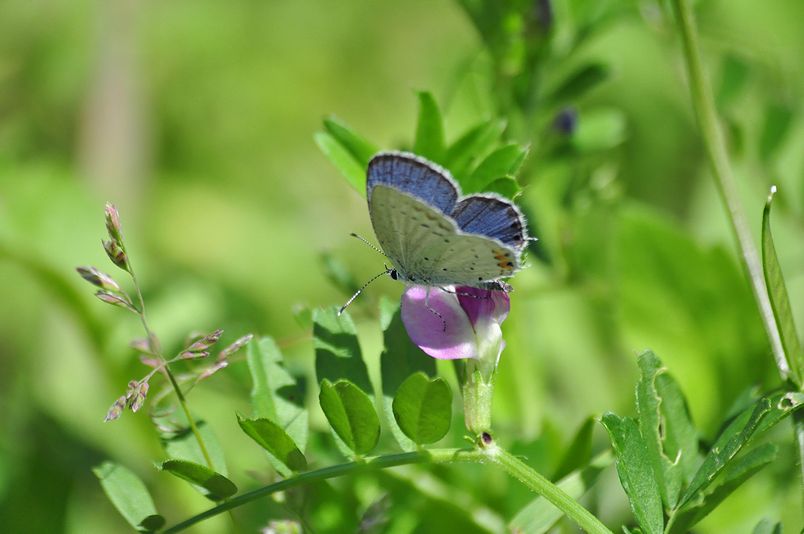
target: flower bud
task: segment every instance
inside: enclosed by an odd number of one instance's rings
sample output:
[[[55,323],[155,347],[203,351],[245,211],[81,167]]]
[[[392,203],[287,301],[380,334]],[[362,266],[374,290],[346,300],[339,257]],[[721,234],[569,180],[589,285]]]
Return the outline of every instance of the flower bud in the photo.
[[[211,376],[222,369],[226,368],[228,366],[229,362],[225,360],[219,360],[212,365],[202,370],[198,375],[196,381],[200,381],[210,377]]]
[[[135,313],[139,313],[137,310],[126,296],[113,294],[102,290],[95,294],[97,298],[104,302],[127,309]]]
[[[133,394],[129,400],[128,399],[129,406],[132,412],[137,412],[143,405],[149,389],[149,383],[145,381],[138,384],[134,389]]]
[[[205,351],[213,345],[218,342],[223,332],[223,329],[218,329],[213,332],[204,336],[193,343],[185,350],[188,352],[196,352]]]
[[[79,267],[76,269],[80,276],[90,283],[107,291],[120,292],[122,291],[119,285],[108,275],[100,271],[94,267]]]
[[[222,350],[217,357],[217,361],[221,361],[225,360],[232,355],[237,352],[250,342],[253,338],[253,334],[248,334],[243,336]]]
[[[116,400],[107,413],[104,419],[104,422],[115,420],[119,418],[125,408],[127,403],[127,399],[125,395],[123,395]]]
[[[129,271],[128,260],[126,255],[122,248],[117,243],[111,239],[102,241],[103,246],[109,258],[115,265],[124,270]]]
[[[119,214],[115,206],[108,201],[105,206],[105,220],[108,233],[112,241],[117,245],[122,248],[122,235]]]
[[[180,353],[179,356],[180,359],[190,360],[191,359],[202,359],[208,357],[210,353],[209,351],[191,351],[187,350]]]

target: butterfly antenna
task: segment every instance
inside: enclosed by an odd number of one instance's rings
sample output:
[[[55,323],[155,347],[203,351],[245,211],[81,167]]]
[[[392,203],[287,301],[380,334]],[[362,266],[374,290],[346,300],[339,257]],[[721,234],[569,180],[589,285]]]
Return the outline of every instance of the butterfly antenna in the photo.
[[[350,236],[357,238],[359,240],[377,252],[387,257],[387,256],[381,249],[370,242],[366,239],[359,235],[355,233],[350,233]]]
[[[340,308],[338,312],[339,317],[344,311],[364,290],[368,286],[377,279],[384,275],[391,273],[393,269],[387,269],[378,274],[374,276],[369,280],[353,294],[345,304]]]

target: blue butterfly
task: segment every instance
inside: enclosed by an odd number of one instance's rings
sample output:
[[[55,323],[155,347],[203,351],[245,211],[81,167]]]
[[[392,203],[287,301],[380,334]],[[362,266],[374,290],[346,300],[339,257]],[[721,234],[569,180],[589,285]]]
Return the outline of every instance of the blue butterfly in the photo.
[[[393,265],[369,281],[342,307],[341,312],[375,279],[385,274],[407,283],[431,287],[460,285],[493,289],[509,289],[502,279],[512,276],[521,268],[523,252],[529,239],[524,216],[511,201],[492,193],[462,196],[458,185],[447,170],[414,154],[399,152],[381,152],[373,157],[368,166],[367,185],[367,199],[371,222],[383,253]]]

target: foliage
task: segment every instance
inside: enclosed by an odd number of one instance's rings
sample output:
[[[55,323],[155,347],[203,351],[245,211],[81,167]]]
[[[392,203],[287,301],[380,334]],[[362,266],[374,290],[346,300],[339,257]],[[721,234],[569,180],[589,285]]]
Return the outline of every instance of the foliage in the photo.
[[[208,530],[545,532],[585,526],[632,532],[794,532],[802,525],[798,436],[802,433],[801,270],[802,187],[801,130],[800,6],[693,1],[713,109],[751,239],[757,239],[770,314],[758,312],[755,275],[749,285],[728,229],[735,211],[721,207],[704,148],[716,139],[692,117],[682,58],[678,10],[687,0],[622,2],[460,0],[451,4],[346,2],[336,10],[296,4],[159,4],[144,8],[120,3],[47,5],[48,32],[39,31],[43,6],[12,0],[0,18],[0,320],[0,398],[7,423],[0,435],[0,523],[11,532],[180,530],[203,520]],[[381,266],[382,258],[347,237],[353,230],[372,240],[364,200],[366,165],[378,150],[411,150],[448,168],[465,192],[493,192],[514,200],[527,217],[531,236],[526,267],[514,279],[503,354],[495,371],[492,432],[467,437],[460,403],[464,370],[430,359],[409,338],[399,314],[397,286],[379,281],[339,317],[337,307]],[[110,205],[100,246],[99,198],[119,204],[127,224]],[[70,265],[98,264],[78,270],[97,296],[86,295]],[[760,207],[772,184],[779,192]]]

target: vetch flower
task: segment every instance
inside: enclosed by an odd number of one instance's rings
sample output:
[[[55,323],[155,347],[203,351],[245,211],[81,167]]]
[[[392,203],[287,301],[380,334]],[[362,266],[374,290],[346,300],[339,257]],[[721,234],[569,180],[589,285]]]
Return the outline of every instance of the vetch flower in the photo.
[[[510,301],[507,292],[460,286],[445,289],[429,288],[429,310],[426,301],[427,288],[422,286],[410,286],[402,296],[401,313],[403,322],[412,341],[427,354],[438,359],[478,359],[491,360],[495,365],[504,346],[500,326],[510,310]]]
[[[462,360],[464,376],[462,378],[466,427],[479,436],[490,429],[491,405],[494,374],[502,351],[505,345],[502,335],[501,325],[510,311],[510,298],[506,291],[459,286],[445,289],[429,288],[419,286],[411,286],[402,295],[401,316],[411,341],[427,354],[438,359]]]

